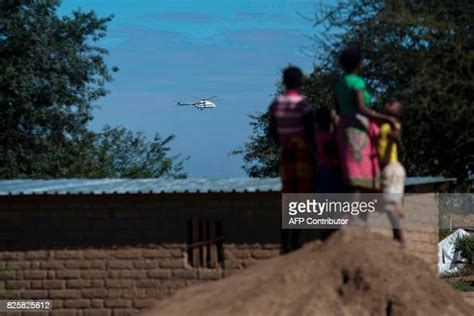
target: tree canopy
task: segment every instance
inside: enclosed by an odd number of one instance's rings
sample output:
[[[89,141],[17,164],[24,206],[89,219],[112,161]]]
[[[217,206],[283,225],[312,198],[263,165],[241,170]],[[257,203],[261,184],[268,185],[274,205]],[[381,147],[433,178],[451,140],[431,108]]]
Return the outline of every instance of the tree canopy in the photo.
[[[168,157],[168,145],[173,137],[162,139],[157,135],[153,141],[147,142],[141,134],[136,135],[121,128],[105,128],[100,134],[89,131],[87,125],[91,121],[94,102],[108,93],[105,84],[112,80],[111,72],[117,71],[117,67],[108,67],[104,58],[109,52],[97,43],[106,36],[107,26],[113,16],[99,17],[93,12],[74,11],[70,16],[59,16],[57,12],[60,0],[6,0],[0,2],[0,178],[28,177],[37,178],[80,177],[86,176],[107,177],[151,177],[174,174],[175,170],[182,177],[182,162],[174,163],[175,157]]]
[[[365,58],[365,77],[373,94],[378,96],[378,106],[381,99],[388,96],[398,98],[405,105],[405,114],[402,121],[404,148],[402,160],[410,176],[436,175],[453,176],[463,181],[467,178],[466,165],[474,160],[474,123],[472,90],[474,92],[474,52],[473,48],[474,4],[470,1],[396,1],[359,0],[355,1],[342,1],[332,7],[322,6],[315,15],[315,25],[324,28],[324,32],[317,33],[314,38],[317,49],[317,67],[308,78],[303,92],[318,106],[334,107],[333,97],[334,79],[340,75],[340,68],[337,62],[340,51],[346,47],[359,47]],[[269,165],[275,163],[275,159],[269,156],[262,157],[251,151],[253,142],[267,142],[265,137],[255,139],[255,134],[245,146],[244,169],[248,170],[250,165],[261,166],[253,169],[251,176],[268,176]],[[261,125],[253,124],[265,130],[265,121],[260,119]]]

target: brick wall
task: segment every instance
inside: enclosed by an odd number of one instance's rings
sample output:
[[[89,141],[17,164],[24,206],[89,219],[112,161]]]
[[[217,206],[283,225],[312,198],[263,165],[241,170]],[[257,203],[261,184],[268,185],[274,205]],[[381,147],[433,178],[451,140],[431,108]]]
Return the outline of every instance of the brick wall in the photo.
[[[438,212],[436,193],[424,193],[422,194],[408,194],[404,199],[405,217],[402,224],[404,228],[403,232],[406,240],[406,244],[404,250],[411,254],[420,258],[429,264],[433,270],[437,272],[439,231],[438,230]],[[383,213],[377,216],[382,218],[385,223],[378,222],[377,225],[385,227],[390,227],[389,221]],[[392,233],[391,229],[373,229],[371,230],[391,237]],[[369,222],[372,220],[369,216]]]
[[[0,198],[0,295],[7,299],[24,298],[53,300],[53,315],[133,315],[180,288],[197,283],[219,279],[262,260],[279,255],[280,197],[279,193],[255,193],[162,194],[41,196],[9,196]],[[188,262],[189,222],[195,216],[221,223],[223,236],[222,245],[223,259],[215,269],[195,268]],[[426,234],[418,232],[407,234],[408,249],[432,263],[437,240],[434,231]],[[317,238],[317,231],[304,231],[304,237],[308,240]]]
[[[159,299],[172,293],[177,289],[199,282],[218,279],[236,269],[241,269],[260,259],[271,257],[278,253],[274,246],[230,247],[226,251],[226,255],[229,259],[225,269],[194,269],[188,263],[184,255],[185,245],[170,245],[168,246],[142,247],[122,247],[118,249],[50,250],[16,251],[1,253],[2,270],[0,274],[0,282],[3,286],[5,299],[52,299],[54,310],[53,315],[113,315],[128,315],[137,310],[149,307]]]

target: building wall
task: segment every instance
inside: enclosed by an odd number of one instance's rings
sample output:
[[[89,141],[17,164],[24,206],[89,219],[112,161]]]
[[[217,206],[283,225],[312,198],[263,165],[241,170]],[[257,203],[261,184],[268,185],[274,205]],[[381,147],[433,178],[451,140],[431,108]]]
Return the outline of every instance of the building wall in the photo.
[[[403,233],[406,240],[404,250],[413,255],[423,260],[429,264],[436,273],[437,269],[439,232],[438,227],[438,212],[436,193],[424,193],[422,194],[408,194],[404,199],[404,203],[405,217],[402,224],[404,228]],[[379,223],[373,227],[390,227],[389,221],[383,213],[378,216],[382,223]],[[391,237],[392,233],[391,229],[372,229],[372,231]],[[369,217],[369,222],[372,220]],[[378,218],[371,218],[376,220]]]
[[[280,206],[280,197],[278,193],[249,193],[163,194],[50,196],[9,196],[0,198],[0,295],[9,299],[53,299],[53,315],[130,315],[150,306],[159,299],[171,294],[178,289],[196,283],[219,279],[262,260],[277,256],[279,248]],[[196,216],[201,219],[220,223],[222,231],[222,259],[215,268],[195,268],[188,259],[189,229],[192,218]],[[437,230],[407,234],[407,250],[433,264],[436,259]],[[423,209],[423,203],[407,201],[407,208]],[[306,240],[316,238],[317,231],[304,231]],[[429,200],[433,199],[433,194],[427,194]]]

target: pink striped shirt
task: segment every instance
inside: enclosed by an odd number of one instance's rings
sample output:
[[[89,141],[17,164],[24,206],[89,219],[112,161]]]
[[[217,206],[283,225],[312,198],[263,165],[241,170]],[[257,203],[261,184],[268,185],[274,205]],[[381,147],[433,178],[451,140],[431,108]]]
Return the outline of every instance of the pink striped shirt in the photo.
[[[305,136],[305,129],[303,119],[305,115],[312,111],[312,107],[310,103],[306,101],[302,95],[295,91],[289,91],[284,94],[277,97],[270,107],[270,114],[274,117],[280,142],[284,142],[289,138],[295,136]]]

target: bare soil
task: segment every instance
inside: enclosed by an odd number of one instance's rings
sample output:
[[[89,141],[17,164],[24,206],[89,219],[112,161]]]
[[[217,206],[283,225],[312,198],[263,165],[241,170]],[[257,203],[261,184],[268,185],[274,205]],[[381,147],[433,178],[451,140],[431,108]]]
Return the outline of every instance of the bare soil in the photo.
[[[217,282],[201,284],[180,290],[173,296],[158,303],[147,315],[280,315],[472,315],[472,307],[453,289],[447,283],[436,276],[434,269],[421,260],[404,252],[396,242],[380,235],[359,230],[341,230],[334,234],[324,243],[318,242],[310,243],[296,252],[265,261]]]

